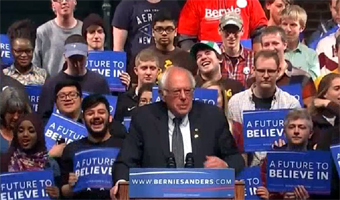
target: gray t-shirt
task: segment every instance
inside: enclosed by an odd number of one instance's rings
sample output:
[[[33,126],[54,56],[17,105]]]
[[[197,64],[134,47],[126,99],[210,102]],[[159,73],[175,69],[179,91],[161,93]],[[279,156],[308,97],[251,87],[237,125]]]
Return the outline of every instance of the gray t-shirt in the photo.
[[[67,38],[71,35],[76,34],[80,34],[81,36],[82,22],[77,19],[77,24],[74,28],[70,29],[64,29],[58,26],[53,19],[49,21],[38,27],[37,31],[37,35],[36,42],[33,59],[32,63],[36,66],[44,68],[47,72],[49,76],[54,76],[60,72],[62,68],[65,61],[63,56],[64,50],[64,43]]]

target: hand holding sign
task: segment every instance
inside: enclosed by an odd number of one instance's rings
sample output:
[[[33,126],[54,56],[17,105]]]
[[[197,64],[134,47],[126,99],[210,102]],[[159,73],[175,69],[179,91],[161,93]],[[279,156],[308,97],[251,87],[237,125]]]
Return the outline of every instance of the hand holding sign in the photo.
[[[54,186],[47,186],[46,189],[46,193],[52,198],[57,198],[55,199],[59,198],[59,191],[58,187]]]
[[[298,200],[299,199],[304,200],[309,199],[309,195],[307,191],[303,185],[298,185],[298,186],[294,188],[294,193]]]
[[[265,199],[269,199],[269,191],[263,186],[261,186],[257,188],[256,193],[260,198]]]

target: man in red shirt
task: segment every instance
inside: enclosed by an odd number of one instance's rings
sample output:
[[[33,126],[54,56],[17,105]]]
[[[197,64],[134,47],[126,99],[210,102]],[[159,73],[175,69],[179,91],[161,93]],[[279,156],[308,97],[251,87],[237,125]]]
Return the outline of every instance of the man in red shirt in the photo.
[[[244,23],[242,39],[254,38],[259,35],[260,29],[267,25],[267,19],[261,5],[258,0],[199,0],[201,1],[193,0],[187,0],[187,1],[182,10],[180,15],[178,27],[178,32],[180,35],[179,40],[179,44],[184,50],[189,50],[195,42],[205,40],[207,41],[222,42],[218,32],[219,21],[222,16],[231,12],[234,12],[240,15]]]

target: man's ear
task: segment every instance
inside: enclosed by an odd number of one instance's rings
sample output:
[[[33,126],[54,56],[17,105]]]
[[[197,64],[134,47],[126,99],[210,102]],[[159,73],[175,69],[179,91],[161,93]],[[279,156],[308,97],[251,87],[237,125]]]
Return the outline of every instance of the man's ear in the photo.
[[[176,38],[177,34],[177,27],[174,32],[174,35]]]
[[[164,101],[165,96],[164,91],[160,90],[158,90],[159,95],[162,101]]]
[[[137,67],[134,67],[134,72],[138,77],[137,73],[138,71]]]
[[[109,123],[111,123],[113,119],[112,115],[110,113],[109,115]]]
[[[311,130],[310,132],[309,139],[311,139],[312,135],[313,137],[314,132]]]
[[[305,26],[301,26],[300,29],[300,33],[301,33],[305,30]]]

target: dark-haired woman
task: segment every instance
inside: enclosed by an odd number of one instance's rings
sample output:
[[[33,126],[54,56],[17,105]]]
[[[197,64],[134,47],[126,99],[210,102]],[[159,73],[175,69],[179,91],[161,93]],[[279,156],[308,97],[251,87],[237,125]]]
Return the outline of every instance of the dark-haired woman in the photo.
[[[4,74],[9,76],[17,80],[24,85],[43,85],[47,76],[46,70],[33,65],[32,63],[34,47],[35,46],[36,30],[30,20],[22,20],[14,23],[9,27],[7,34],[10,40],[11,48],[11,52],[13,56],[14,62],[11,66],[3,70]]]
[[[8,153],[1,156],[1,173],[11,172],[34,171],[42,171],[48,169],[52,169],[55,178],[55,182],[57,182],[60,175],[60,170],[58,165],[53,159],[49,159],[48,156],[45,144],[44,129],[41,119],[35,113],[31,113],[23,116],[19,120],[14,130],[13,140],[10,147]],[[59,189],[55,186],[50,186],[45,188],[50,197],[55,198],[59,198]]]

